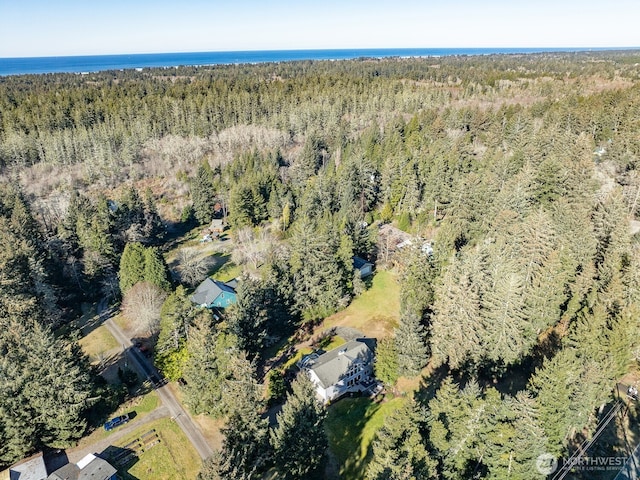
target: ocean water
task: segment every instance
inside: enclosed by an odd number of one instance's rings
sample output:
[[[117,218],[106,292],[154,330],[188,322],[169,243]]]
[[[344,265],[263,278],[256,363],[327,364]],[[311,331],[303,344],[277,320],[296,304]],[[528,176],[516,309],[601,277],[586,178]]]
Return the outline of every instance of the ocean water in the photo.
[[[0,58],[0,76],[27,74],[38,74],[63,72],[78,73],[153,67],[168,67],[181,66],[277,62],[301,60],[337,60],[367,57],[379,58],[388,57],[414,57],[464,55],[473,55],[581,51],[599,50],[597,49],[553,48],[404,48],[400,49],[351,49],[252,51],[172,53],[81,56]]]

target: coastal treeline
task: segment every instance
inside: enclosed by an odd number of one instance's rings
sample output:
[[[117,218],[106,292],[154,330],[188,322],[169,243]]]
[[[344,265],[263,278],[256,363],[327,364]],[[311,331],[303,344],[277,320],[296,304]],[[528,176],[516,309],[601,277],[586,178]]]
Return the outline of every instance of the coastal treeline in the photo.
[[[41,309],[27,314],[6,308],[6,320],[58,343],[49,330],[65,324],[82,301],[124,297],[141,284],[152,284],[163,293],[154,329],[158,337],[155,361],[168,379],[184,379],[184,400],[193,412],[227,419],[223,449],[205,464],[200,478],[259,478],[272,468],[287,478],[305,478],[323,465],[325,408],[308,401],[311,388],[302,377],[291,384],[275,370],[265,378],[272,342],[303,334],[319,321],[344,308],[367,287],[353,270],[354,254],[396,272],[400,286],[400,319],[391,336],[379,339],[376,370],[391,392],[398,377],[423,377],[422,385],[379,429],[367,461],[366,478],[545,478],[534,465],[540,454],[566,455],[593,433],[619,379],[637,365],[639,346],[640,254],[636,232],[640,183],[637,172],[640,152],[640,56],[634,52],[585,53],[281,63],[246,66],[191,67],[74,75],[15,76],[0,79],[0,167],[5,178],[22,185],[1,210],[8,223],[21,211],[29,211],[30,234],[6,241],[6,255],[32,263],[22,276],[1,274],[21,283],[27,300]],[[242,266],[237,303],[220,319],[192,307],[187,291],[206,276],[206,269],[185,257],[172,278],[159,256],[168,235],[208,223],[222,213],[234,239],[234,261]],[[88,369],[64,357],[65,367],[76,373],[74,413],[59,438],[69,441],[80,436],[89,401]],[[386,223],[411,236],[413,245],[393,253],[379,232]],[[7,463],[37,446],[53,445],[50,426],[17,449],[0,454]],[[277,427],[269,427],[258,413],[286,399]],[[0,405],[0,435],[10,431],[8,411]],[[7,359],[20,354],[20,343],[6,340]],[[312,442],[298,449],[301,430]],[[17,297],[4,289],[0,303]]]

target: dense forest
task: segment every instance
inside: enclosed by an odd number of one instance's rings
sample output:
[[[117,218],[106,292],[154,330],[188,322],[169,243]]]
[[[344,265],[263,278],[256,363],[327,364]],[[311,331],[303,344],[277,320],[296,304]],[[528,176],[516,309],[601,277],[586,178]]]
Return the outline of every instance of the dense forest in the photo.
[[[104,408],[124,393],[102,383],[65,327],[79,314],[80,304],[106,298],[136,312],[147,331],[158,336],[154,361],[169,380],[184,379],[184,400],[192,412],[226,419],[222,449],[205,462],[200,478],[258,478],[275,470],[285,478],[307,478],[311,471],[322,472],[327,442],[322,425],[327,409],[313,400],[312,386],[303,375],[294,380],[264,373],[273,341],[303,337],[317,322],[346,307],[367,287],[353,271],[353,255],[377,262],[377,268],[393,270],[400,284],[400,318],[392,335],[378,339],[376,372],[391,390],[399,377],[422,377],[421,386],[381,425],[367,458],[366,479],[546,478],[534,466],[539,454],[566,456],[595,431],[604,405],[612,402],[616,383],[640,361],[640,251],[636,234],[640,192],[640,54],[628,51],[282,63],[0,77],[0,341],[0,466],[44,447],[66,447],[86,434],[92,409]],[[237,303],[220,319],[193,306],[188,294],[207,274],[206,267],[182,254],[179,268],[170,271],[162,255],[180,235],[199,225],[207,226],[222,208],[234,242],[234,262],[242,266]],[[390,259],[377,231],[387,223],[434,247],[428,253],[416,243]],[[268,404],[285,401],[275,427],[261,417]]]

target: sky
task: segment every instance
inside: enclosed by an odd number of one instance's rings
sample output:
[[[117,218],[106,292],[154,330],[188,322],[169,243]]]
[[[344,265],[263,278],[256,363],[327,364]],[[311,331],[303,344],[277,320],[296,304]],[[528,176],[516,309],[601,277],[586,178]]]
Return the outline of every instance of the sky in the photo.
[[[232,1],[208,0],[0,0],[0,57],[16,57],[147,53],[301,49],[365,48],[578,47],[640,47],[640,5],[637,0],[394,0],[238,0]]]

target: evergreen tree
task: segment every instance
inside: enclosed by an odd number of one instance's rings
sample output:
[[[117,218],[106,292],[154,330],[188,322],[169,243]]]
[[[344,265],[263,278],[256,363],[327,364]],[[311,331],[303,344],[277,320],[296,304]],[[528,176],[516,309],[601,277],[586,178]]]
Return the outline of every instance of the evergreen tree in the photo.
[[[89,406],[88,400],[91,394],[91,384],[83,357],[79,350],[61,339],[56,339],[50,331],[42,327],[34,320],[21,319],[12,316],[0,319],[0,327],[4,333],[0,338],[0,351],[4,352],[0,359],[0,369],[3,373],[0,383],[0,431],[5,437],[0,444],[0,461],[10,464],[35,449],[50,446],[56,448],[68,446],[84,434],[87,424],[84,416]]]
[[[395,340],[394,338],[382,338],[377,342],[375,357],[375,377],[380,380],[386,385],[390,386],[394,384],[398,378],[398,373],[399,369],[398,362],[398,353]]]
[[[345,278],[351,279],[352,265],[350,261],[348,271],[344,271],[344,262],[338,262],[337,253],[339,247],[336,236],[327,220],[315,225],[308,217],[302,217],[293,228],[291,247],[291,272],[294,277],[294,295],[296,307],[310,318],[319,318],[332,313],[341,305],[341,300],[345,297],[346,291]]]
[[[231,360],[231,377],[225,380],[225,387],[224,396],[228,398],[229,412],[226,424],[222,431],[224,438],[221,450],[215,451],[211,458],[207,459],[198,478],[202,480],[232,479],[245,480],[261,478],[270,454],[268,438],[268,420],[260,415],[263,407],[260,385],[255,381],[253,367],[244,354]]]
[[[309,474],[318,468],[324,456],[328,443],[323,425],[326,414],[325,408],[317,400],[314,386],[306,375],[300,374],[292,385],[292,391],[288,396],[282,410],[277,416],[277,425],[271,432],[271,444],[273,448],[275,466],[285,479],[304,479]]]
[[[254,212],[258,207],[255,203],[256,198],[252,189],[251,186],[240,183],[231,191],[230,200],[230,214],[229,219],[230,223],[234,228],[238,228],[246,226],[253,226],[257,224]]]
[[[429,357],[425,329],[417,315],[413,313],[407,313],[401,317],[398,328],[395,331],[395,347],[397,354],[398,372],[404,376],[415,376],[419,374],[422,369],[427,363]]]
[[[120,262],[119,275],[119,284],[121,292],[124,296],[137,282],[145,281],[145,247],[140,243],[136,242],[127,244],[124,249]]]
[[[372,458],[367,467],[366,478],[372,480],[429,479],[437,479],[436,463],[429,455],[425,447],[425,443],[421,435],[421,425],[423,421],[417,405],[414,400],[409,400],[401,408],[394,411],[386,417],[383,426],[377,431],[373,443]]]
[[[166,228],[158,212],[153,194],[150,188],[145,189],[144,202],[144,225],[143,232],[145,236],[145,241],[152,244],[157,243],[164,239],[166,232]]]
[[[267,335],[268,315],[264,299],[265,293],[260,281],[255,280],[245,274],[238,285],[237,296],[237,302],[228,309],[227,322],[229,330],[238,338],[239,348],[247,352],[253,357],[259,354],[264,345],[264,341]]]
[[[189,339],[187,343],[188,361],[183,369],[183,377],[187,383],[184,388],[185,396],[185,401],[195,414],[203,413],[218,417],[228,412],[229,405],[224,401],[223,388],[225,381],[232,373],[229,366],[231,361],[238,353],[236,339],[231,335],[216,330],[212,323],[209,315],[200,315],[195,320],[189,331]]]
[[[146,238],[144,231],[144,205],[137,190],[133,186],[129,186],[124,192],[118,203],[116,212],[117,218],[117,229],[125,243],[136,242],[145,242]]]
[[[214,174],[207,160],[204,160],[200,165],[191,183],[191,193],[194,215],[199,224],[202,225],[210,223],[213,217],[215,203],[214,186]]]
[[[264,406],[262,396],[262,389],[255,379],[254,368],[243,353],[231,361],[231,377],[226,382],[227,387],[224,395],[228,398],[227,402],[230,411],[227,423],[222,432],[225,436],[222,449],[226,458],[230,458],[234,468],[246,474],[248,478],[260,478],[260,474],[266,465],[270,455],[268,428],[268,419],[262,417]]]
[[[144,251],[144,281],[148,282],[157,286],[166,291],[170,290],[171,286],[170,275],[168,267],[161,252],[155,247],[147,247]]]
[[[480,311],[480,289],[483,282],[477,280],[484,277],[479,256],[473,256],[455,257],[449,266],[444,272],[442,282],[436,289],[430,340],[435,363],[440,364],[448,362],[450,367],[456,369],[462,367],[469,360],[478,360],[484,350],[481,337],[483,326],[483,321]]]
[[[471,382],[461,391],[448,376],[442,384],[435,396],[429,403],[429,438],[431,443],[438,451],[442,467],[443,477],[447,479],[469,478],[477,466],[485,447],[482,437],[494,420],[488,410],[477,383]]]

